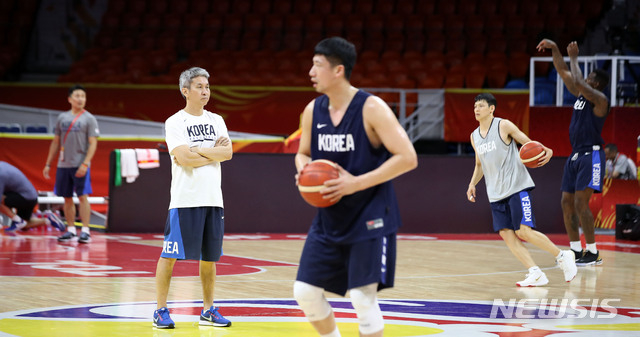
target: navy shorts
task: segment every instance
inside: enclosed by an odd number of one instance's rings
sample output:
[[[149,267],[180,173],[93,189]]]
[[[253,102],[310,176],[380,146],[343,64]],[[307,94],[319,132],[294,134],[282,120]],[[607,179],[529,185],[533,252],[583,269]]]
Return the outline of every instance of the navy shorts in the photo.
[[[344,296],[347,290],[378,282],[378,290],[393,287],[395,272],[396,248],[396,233],[352,244],[333,244],[312,235],[308,236],[304,246],[296,280],[304,282],[319,287],[331,292]]]
[[[604,150],[600,150],[584,152],[574,152],[567,160],[565,164],[561,188],[562,192],[574,193],[577,191],[582,191],[587,188],[591,188],[597,193],[601,192],[605,171],[604,165],[605,159]]]
[[[533,214],[531,199],[529,192],[525,190],[514,194],[509,197],[499,201],[490,203],[491,205],[493,220],[493,227],[495,232],[498,232],[502,229],[511,229],[515,231],[519,230],[521,225],[525,225],[532,228],[535,228],[535,218]]]
[[[5,194],[4,203],[7,207],[11,208],[15,208],[17,211],[17,215],[25,221],[29,221],[32,215],[34,209],[38,202],[37,200],[31,200],[25,199],[21,194],[10,191],[6,191]]]
[[[163,248],[161,257],[185,260],[200,260],[213,262],[218,261],[222,255],[222,246],[224,231],[224,212],[223,208],[217,207],[195,207],[191,208],[178,208],[170,209],[165,226]]]
[[[90,175],[90,168],[88,168],[84,177],[75,177],[78,168],[57,168],[56,177],[56,181],[54,191],[56,195],[64,197],[73,197],[73,193],[75,192],[77,196],[87,195],[92,193],[92,189]]]

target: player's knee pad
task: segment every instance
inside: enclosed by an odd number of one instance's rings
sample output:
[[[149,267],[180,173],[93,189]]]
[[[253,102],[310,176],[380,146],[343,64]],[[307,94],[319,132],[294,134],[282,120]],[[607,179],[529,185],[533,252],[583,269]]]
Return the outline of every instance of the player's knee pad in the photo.
[[[302,310],[310,321],[322,320],[330,315],[332,310],[330,305],[324,296],[324,291],[323,289],[304,282],[295,281],[294,286],[294,297]]]
[[[384,327],[383,317],[377,300],[377,284],[372,284],[367,286],[350,289],[350,296],[359,321],[359,326],[361,334],[372,334],[382,330]]]

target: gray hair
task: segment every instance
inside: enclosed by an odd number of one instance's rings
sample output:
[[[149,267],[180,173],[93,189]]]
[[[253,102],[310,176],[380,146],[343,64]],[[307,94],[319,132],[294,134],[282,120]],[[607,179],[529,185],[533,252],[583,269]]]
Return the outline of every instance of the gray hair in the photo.
[[[204,76],[208,79],[210,76],[208,72],[204,69],[199,67],[193,67],[182,72],[179,78],[179,87],[181,95],[185,98],[185,97],[181,90],[183,88],[189,89],[193,79],[200,76]]]

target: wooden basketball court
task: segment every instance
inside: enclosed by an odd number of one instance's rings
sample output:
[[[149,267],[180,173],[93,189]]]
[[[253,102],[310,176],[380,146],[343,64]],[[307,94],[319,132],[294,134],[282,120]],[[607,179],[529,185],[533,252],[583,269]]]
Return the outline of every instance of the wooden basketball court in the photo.
[[[234,322],[231,328],[198,327],[197,322],[202,304],[197,262],[179,261],[176,265],[169,295],[171,314],[176,323],[176,330],[152,329],[151,319],[155,304],[155,266],[162,247],[162,234],[121,234],[92,232],[93,242],[87,245],[56,243],[56,231],[38,228],[24,232],[0,234],[0,336],[317,336],[292,299],[292,287],[304,238],[301,234],[277,234],[227,235],[224,244],[225,257],[219,262],[215,297],[222,314]],[[386,323],[384,336],[638,336],[640,332],[640,243],[628,241],[622,242],[609,235],[598,235],[598,246],[604,261],[604,265],[580,268],[575,279],[569,283],[564,282],[562,273],[548,253],[528,245],[535,260],[551,280],[547,286],[534,288],[517,288],[514,283],[525,278],[526,270],[511,254],[497,234],[429,234],[423,235],[400,235],[395,287],[381,292],[379,296]],[[357,336],[357,320],[348,300],[331,293],[326,294],[335,309],[342,336]],[[566,235],[550,235],[554,243],[566,243]]]

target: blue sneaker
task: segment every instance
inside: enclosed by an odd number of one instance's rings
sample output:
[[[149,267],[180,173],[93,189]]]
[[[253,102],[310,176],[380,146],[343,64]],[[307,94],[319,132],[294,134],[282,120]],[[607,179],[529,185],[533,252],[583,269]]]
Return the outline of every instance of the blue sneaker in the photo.
[[[11,221],[11,222],[10,226],[4,229],[5,232],[9,232],[14,231],[18,229],[23,229],[27,224],[28,223],[24,220],[20,221],[21,222]]]
[[[199,324],[202,325],[212,326],[219,327],[227,327],[231,326],[231,322],[222,316],[218,311],[219,308],[213,306],[205,311],[204,308],[202,312],[201,312]]]
[[[65,224],[56,214],[49,210],[48,210],[46,211],[45,212],[45,217],[48,219],[52,226],[62,232],[66,232],[66,226]]]
[[[164,307],[161,308],[154,311],[153,320],[153,327],[158,328],[165,328],[172,329],[176,326],[174,322],[170,317],[168,308]]]

